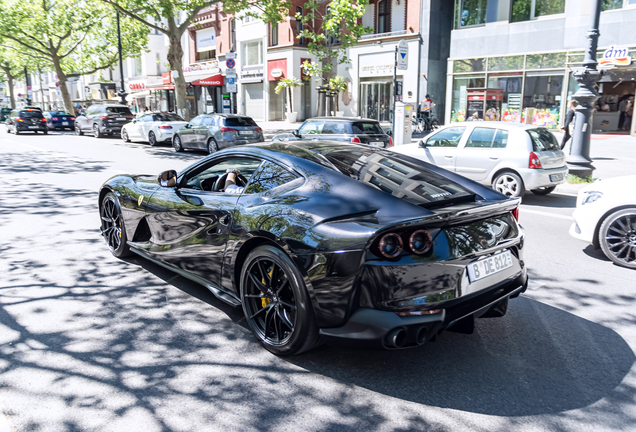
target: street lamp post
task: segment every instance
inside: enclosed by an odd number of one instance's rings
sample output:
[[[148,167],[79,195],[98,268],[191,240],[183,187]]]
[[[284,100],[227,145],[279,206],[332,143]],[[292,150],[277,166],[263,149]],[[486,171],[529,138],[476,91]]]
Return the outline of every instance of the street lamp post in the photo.
[[[28,73],[27,66],[25,66],[24,69],[26,88],[26,102],[29,107],[32,103],[31,94],[31,83],[30,76]]]
[[[586,35],[589,40],[583,63],[583,68],[572,73],[579,86],[579,88],[572,98],[579,104],[575,109],[575,128],[572,138],[570,155],[566,160],[570,173],[580,177],[590,177],[595,168],[592,164],[589,154],[590,150],[590,142],[592,127],[590,123],[590,118],[593,111],[593,104],[600,96],[596,89],[596,84],[604,74],[604,70],[597,70],[596,52],[598,43],[601,6],[602,0],[595,0],[592,5],[591,18],[592,27]]]
[[[127,94],[125,91],[125,87],[123,70],[122,47],[121,39],[120,22],[120,18],[119,11],[117,11],[117,24],[118,46],[119,55],[120,77],[120,88],[119,95],[121,99],[121,104],[126,105],[126,98]]]

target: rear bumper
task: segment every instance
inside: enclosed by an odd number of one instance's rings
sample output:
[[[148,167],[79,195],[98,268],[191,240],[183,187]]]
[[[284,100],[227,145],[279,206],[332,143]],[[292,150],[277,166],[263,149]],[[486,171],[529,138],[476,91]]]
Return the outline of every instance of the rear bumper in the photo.
[[[495,285],[485,292],[442,303],[436,306],[441,312],[427,315],[402,317],[393,312],[362,308],[355,310],[346,324],[340,327],[321,329],[320,334],[323,340],[330,345],[354,348],[377,349],[399,349],[415,347],[423,344],[446,329],[466,319],[478,318],[486,313],[497,304],[526,291],[528,280],[527,272],[522,273]]]
[[[518,170],[523,180],[526,189],[530,190],[545,187],[549,187],[564,183],[568,172],[567,166],[551,169],[520,169]],[[562,173],[562,179],[557,181],[552,181],[550,178],[551,175],[557,175]]]
[[[46,125],[47,124],[29,125],[24,125],[16,122],[16,129],[22,131],[44,131],[48,129]]]

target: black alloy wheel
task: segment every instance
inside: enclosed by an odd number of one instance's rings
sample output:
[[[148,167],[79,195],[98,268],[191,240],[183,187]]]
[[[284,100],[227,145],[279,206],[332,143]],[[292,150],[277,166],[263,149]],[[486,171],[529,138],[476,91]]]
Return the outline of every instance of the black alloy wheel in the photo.
[[[214,138],[210,138],[208,142],[208,154],[212,154],[218,151],[218,145],[215,139]]]
[[[82,136],[83,134],[83,133],[79,124],[76,123],[75,126],[75,134],[78,136]]]
[[[115,195],[110,191],[104,198],[100,207],[101,225],[101,232],[107,243],[110,251],[115,257],[120,258],[130,255],[130,250],[127,241],[127,237],[119,203]]]
[[[130,140],[127,131],[124,129],[123,128],[121,135],[122,140],[125,142],[130,142]]]
[[[254,249],[248,256],[242,268],[241,281],[241,299],[246,320],[251,330],[266,349],[277,355],[293,355],[301,353],[314,347],[320,342],[317,326],[310,299],[301,274],[289,257],[281,250],[275,247],[265,245]]]
[[[608,216],[603,222],[599,230],[599,243],[605,255],[612,261],[618,265],[632,269],[636,269],[636,208],[632,207],[617,211]]]
[[[556,188],[556,186],[551,186],[549,187],[544,187],[536,189],[532,189],[531,191],[533,194],[540,195],[547,195],[554,191]]]
[[[150,131],[149,134],[148,141],[149,139],[149,145],[152,147],[156,146],[157,144],[156,136],[155,136],[154,132]]]
[[[43,132],[44,135],[47,135],[48,133],[48,129],[45,129]]]
[[[183,150],[183,148],[180,136],[179,135],[175,135],[172,143],[174,148],[176,152],[182,152]]]
[[[94,124],[93,127],[93,134],[95,138],[102,138],[103,136],[104,135],[100,132],[99,127],[97,124]]]

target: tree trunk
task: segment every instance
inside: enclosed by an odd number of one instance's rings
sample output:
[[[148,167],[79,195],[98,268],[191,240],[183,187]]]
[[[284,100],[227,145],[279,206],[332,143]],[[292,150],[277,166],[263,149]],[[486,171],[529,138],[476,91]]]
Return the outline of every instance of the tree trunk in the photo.
[[[9,88],[11,109],[15,109],[16,107],[15,97],[14,88],[14,77],[9,73],[7,73],[7,79]]]
[[[74,113],[74,110],[70,94],[68,90],[67,83],[67,77],[64,73],[62,69],[58,58],[53,58],[53,63],[59,82],[59,87],[62,94],[65,110],[70,113]]]
[[[43,86],[42,73],[40,68],[38,68],[39,77],[40,85],[41,96],[42,104],[42,109],[45,110],[46,110],[45,106],[44,93]]]
[[[168,19],[168,28],[170,32],[169,36],[169,44],[167,57],[170,67],[170,72],[175,71],[178,73],[173,76],[175,84],[176,106],[176,111],[178,115],[187,120],[191,120],[188,111],[187,113],[186,86],[185,79],[183,75],[182,64],[183,49],[180,41],[181,35],[179,33],[178,28],[174,21],[174,18],[170,17]]]
[[[288,112],[293,112],[292,97],[292,88],[290,87],[288,87],[288,97],[289,99]]]

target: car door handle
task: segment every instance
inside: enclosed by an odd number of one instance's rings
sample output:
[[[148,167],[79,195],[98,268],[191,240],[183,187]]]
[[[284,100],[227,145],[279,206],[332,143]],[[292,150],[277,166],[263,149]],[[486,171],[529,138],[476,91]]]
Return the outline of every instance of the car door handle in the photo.
[[[230,220],[230,216],[228,215],[224,215],[219,219],[219,223],[222,225],[226,226],[228,225]]]
[[[203,204],[202,200],[198,197],[186,194],[182,194],[182,196],[188,203],[198,206],[204,205]]]
[[[445,155],[445,158],[450,159],[454,158],[453,157],[452,155]]]
[[[490,157],[491,160],[497,160],[500,158],[496,157]]]

